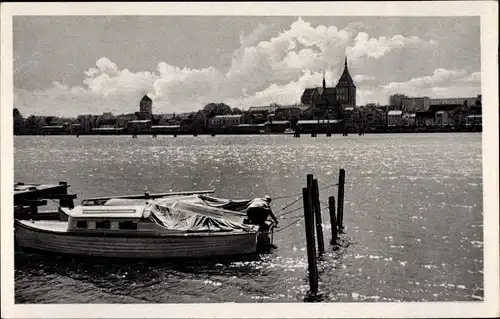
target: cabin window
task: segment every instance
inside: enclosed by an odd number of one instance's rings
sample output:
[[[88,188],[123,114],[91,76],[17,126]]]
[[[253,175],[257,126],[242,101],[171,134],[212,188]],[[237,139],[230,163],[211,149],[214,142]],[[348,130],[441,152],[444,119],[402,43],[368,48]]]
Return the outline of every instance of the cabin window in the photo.
[[[77,221],[76,226],[76,228],[87,228],[87,221]]]
[[[137,222],[129,221],[124,221],[119,223],[119,229],[132,230],[137,230]]]
[[[96,224],[96,229],[109,229],[110,227],[110,222],[108,221],[97,221]]]

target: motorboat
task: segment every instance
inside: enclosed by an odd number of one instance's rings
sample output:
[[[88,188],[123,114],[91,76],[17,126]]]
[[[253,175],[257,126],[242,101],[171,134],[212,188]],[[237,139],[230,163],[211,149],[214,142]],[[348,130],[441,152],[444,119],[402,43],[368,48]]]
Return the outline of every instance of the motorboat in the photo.
[[[82,201],[82,204],[73,208],[59,207],[61,220],[15,220],[15,239],[17,247],[56,253],[94,257],[127,258],[201,258],[215,256],[229,256],[256,253],[272,245],[274,224],[270,222],[266,223],[266,227],[248,224],[245,211],[249,200],[231,200],[202,195],[184,195],[149,199],[139,198],[111,198],[100,201]]]

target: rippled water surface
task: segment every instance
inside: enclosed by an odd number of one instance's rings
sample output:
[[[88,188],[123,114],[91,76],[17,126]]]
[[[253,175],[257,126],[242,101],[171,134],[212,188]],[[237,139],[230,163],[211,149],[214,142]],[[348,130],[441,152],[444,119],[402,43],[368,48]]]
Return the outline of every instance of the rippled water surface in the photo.
[[[131,138],[123,136],[91,136],[15,137],[15,181],[53,183],[67,180],[80,199],[91,196],[201,189],[216,189],[215,197],[246,198],[268,194],[275,197],[297,194],[305,186],[307,174],[312,173],[319,179],[320,188],[336,183],[339,169],[346,168],[345,206],[344,221],[346,228],[337,250],[327,244],[327,250],[319,264],[320,288],[327,301],[458,301],[483,299],[483,225],[481,147],[481,134],[415,134],[318,137],[264,136],[182,136],[175,138],[168,136]],[[32,253],[15,253],[15,297],[17,303],[145,303],[234,301],[239,302],[294,302],[303,300],[308,289],[304,226],[301,220],[275,235],[276,249],[268,254],[246,259],[174,263],[163,261],[147,261],[120,263],[113,261],[94,261]],[[326,244],[331,237],[327,208],[322,206]],[[335,186],[320,191],[321,202],[326,203],[329,196],[338,194]],[[280,220],[281,228],[288,225],[302,213],[300,209]],[[273,200],[273,208],[277,213],[295,198]],[[285,211],[301,208],[300,200]]]

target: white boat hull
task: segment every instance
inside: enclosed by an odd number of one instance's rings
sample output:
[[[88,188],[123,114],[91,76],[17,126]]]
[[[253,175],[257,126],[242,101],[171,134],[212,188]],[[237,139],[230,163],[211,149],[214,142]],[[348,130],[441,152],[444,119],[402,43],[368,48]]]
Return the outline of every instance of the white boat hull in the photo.
[[[188,234],[153,236],[154,235],[126,236],[119,234],[83,234],[42,230],[29,226],[29,222],[15,222],[15,232],[16,244],[21,247],[56,253],[111,258],[159,258],[163,259],[186,258],[201,258],[213,256],[225,256],[256,253],[258,248],[258,233],[227,233],[202,234],[198,233]]]

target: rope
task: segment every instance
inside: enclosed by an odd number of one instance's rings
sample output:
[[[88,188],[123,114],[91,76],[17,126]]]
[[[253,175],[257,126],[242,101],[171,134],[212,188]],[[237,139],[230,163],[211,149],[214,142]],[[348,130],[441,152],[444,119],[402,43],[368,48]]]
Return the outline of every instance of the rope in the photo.
[[[55,203],[59,205],[60,203],[54,199],[48,199]]]
[[[338,183],[334,183],[336,184],[331,184],[322,188],[319,189],[322,190],[330,188],[336,186],[338,186]]]
[[[288,217],[280,217],[280,219],[289,219],[298,218],[304,215],[302,213],[301,215],[297,215]]]
[[[302,196],[302,193],[298,193],[296,194],[288,195],[276,197],[273,197],[273,200],[276,200],[289,198],[298,196]],[[319,189],[320,190],[322,190],[330,188],[336,186],[338,186],[338,183],[333,183],[335,184],[331,184]]]
[[[298,196],[300,195],[301,197],[302,193],[296,193],[298,194],[294,194],[285,196],[277,197],[273,197],[274,200],[283,199],[294,197]]]
[[[277,217],[283,218],[281,217],[289,214],[293,212],[295,212],[303,208],[302,206],[297,208],[296,208],[290,211],[284,213],[278,216]]]
[[[290,227],[296,223],[296,222],[300,221],[303,217],[303,216],[299,218],[298,218],[294,221],[286,226],[275,231],[275,233],[277,233],[286,229]]]
[[[297,202],[301,199],[302,199],[302,195],[301,197],[298,197],[297,199],[293,201],[289,204],[285,206],[278,210],[276,211],[278,212],[282,211],[286,209],[291,206]]]

